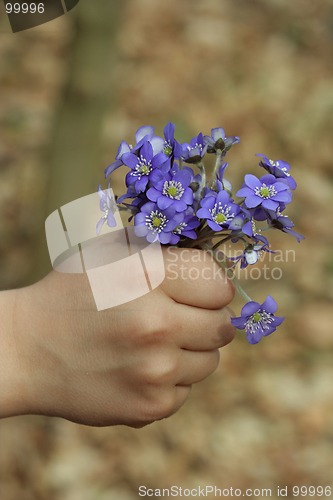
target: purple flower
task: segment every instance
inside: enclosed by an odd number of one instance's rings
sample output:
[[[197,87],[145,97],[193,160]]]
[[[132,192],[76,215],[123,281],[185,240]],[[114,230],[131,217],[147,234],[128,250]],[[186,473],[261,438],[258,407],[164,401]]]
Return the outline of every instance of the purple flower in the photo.
[[[231,319],[232,324],[239,329],[245,329],[246,336],[249,343],[254,344],[258,343],[264,335],[266,336],[274,332],[279,325],[283,322],[284,318],[273,316],[277,309],[277,305],[275,301],[271,296],[267,296],[266,300],[261,305],[257,302],[251,301],[243,306],[240,317],[236,317]]]
[[[171,239],[169,244],[177,244],[181,237],[189,238],[194,240],[197,239],[197,234],[194,230],[201,224],[197,217],[193,215],[193,211],[190,207],[185,213],[176,213],[173,219],[177,223],[176,227],[172,231]]]
[[[110,174],[123,165],[122,158],[123,154],[130,152],[131,150],[130,146],[124,141],[123,140],[119,146],[116,157],[116,160],[106,167],[105,172],[104,170],[105,176],[106,179]]]
[[[113,196],[112,191],[109,186],[107,190],[103,190],[100,184],[98,188],[98,193],[100,201],[100,210],[105,213],[98,222],[96,226],[96,230],[97,234],[99,234],[105,222],[106,222],[109,227],[114,227],[117,225],[115,220],[114,213],[117,209],[117,205]]]
[[[278,160],[274,161],[270,159],[266,156],[262,154],[258,154],[256,155],[262,157],[262,160],[258,163],[262,167],[277,178],[286,182],[290,189],[294,190],[297,186],[296,182],[293,177],[289,174],[290,166],[286,161],[282,160]]]
[[[140,237],[146,237],[147,241],[152,242],[158,241],[163,244],[169,244],[172,238],[172,232],[177,225],[177,221],[174,220],[175,210],[171,207],[164,210],[159,209],[156,203],[148,202],[141,207],[141,211],[134,216],[135,234]]]
[[[240,261],[241,265],[240,266],[242,269],[247,267],[248,265],[252,265],[256,263],[264,252],[275,253],[267,248],[269,244],[267,238],[264,243],[260,243],[250,244],[246,247],[242,253],[236,257],[229,257],[230,260],[234,261],[234,266]]]
[[[261,206],[266,209],[271,210],[277,210],[281,204],[285,204],[291,202],[292,197],[288,185],[283,182],[279,182],[273,175],[269,174],[265,175],[259,179],[255,176],[251,174],[247,174],[244,179],[245,183],[241,189],[235,194],[240,197],[245,197],[245,204],[247,208],[253,208]]]
[[[162,152],[164,143],[163,139],[157,136],[154,136],[154,128],[151,126],[142,126],[136,131],[135,138],[136,142],[134,147],[130,145],[124,141],[122,141],[118,149],[115,161],[108,166],[105,170],[105,177],[107,177],[114,171],[118,168],[124,165],[124,163],[122,160],[124,155],[128,153],[132,153],[138,155],[138,152],[145,142],[149,141],[151,144],[153,149],[154,155]]]
[[[156,202],[160,209],[165,209],[171,206],[178,212],[182,212],[186,210],[188,205],[191,205],[193,201],[193,191],[189,186],[193,178],[193,171],[188,168],[184,168],[179,171],[177,167],[166,173],[161,180],[159,180],[150,187],[147,192],[147,197],[152,201]]]
[[[228,165],[228,163],[222,163],[217,170],[215,175],[215,179],[212,181],[211,186],[212,190],[216,191],[217,192],[224,190],[228,191],[230,195],[232,192],[232,187],[231,182],[224,178],[224,174],[226,169]]]
[[[165,126],[164,130],[164,134],[165,140],[163,146],[163,152],[166,156],[167,158],[169,157],[173,159],[174,158],[180,158],[182,154],[182,146],[175,140],[174,136],[175,130],[175,125],[170,122]]]
[[[123,207],[131,213],[130,217],[128,219],[129,223],[131,221],[135,214],[137,214],[145,203],[149,202],[144,192],[137,194],[133,186],[130,186],[125,194],[121,195],[117,200],[117,204],[122,208]],[[125,199],[134,199],[131,203],[124,202]]]
[[[161,166],[163,162],[163,170],[169,169],[169,165],[165,163],[164,155],[160,153],[154,156],[153,148],[150,142],[145,142],[140,150],[139,156],[133,153],[126,153],[122,155],[122,162],[132,170],[126,176],[126,185],[129,186],[133,185],[137,193],[144,192],[149,180],[152,176],[154,169]]]
[[[225,155],[227,151],[231,148],[232,145],[240,142],[239,137],[234,136],[226,137],[225,132],[223,128],[211,128],[211,136],[204,136],[204,141],[207,146],[207,153],[214,153],[219,150]]]
[[[199,163],[205,155],[207,150],[207,145],[205,145],[202,132],[197,136],[191,139],[190,143],[182,143],[182,157],[185,162],[194,164],[195,163]]]
[[[299,242],[304,239],[304,236],[297,232],[293,230],[294,224],[288,216],[281,214],[278,210],[276,214],[274,211],[267,211],[267,217],[269,222],[272,227],[282,231],[296,238],[297,241]]]
[[[196,214],[199,218],[206,219],[209,226],[215,231],[219,231],[229,227],[234,217],[238,214],[240,209],[239,206],[234,203],[226,191],[221,191],[214,196],[210,193],[201,200],[201,207]]]
[[[249,210],[243,207],[240,207],[240,212],[233,220],[230,224],[229,228],[232,232],[233,237],[231,241],[234,242],[238,241],[239,238],[246,236],[252,239],[256,243],[260,242],[268,246],[269,243],[266,237],[261,234],[261,229],[257,228],[256,221],[252,214],[253,210]],[[266,221],[267,215],[266,213],[265,219],[261,219]],[[266,212],[263,208],[261,212]]]

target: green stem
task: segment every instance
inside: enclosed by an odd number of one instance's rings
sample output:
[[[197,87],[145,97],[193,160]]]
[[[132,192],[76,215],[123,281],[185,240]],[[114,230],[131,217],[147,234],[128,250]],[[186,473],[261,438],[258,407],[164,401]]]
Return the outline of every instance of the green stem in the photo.
[[[217,258],[217,254],[213,246],[212,248],[210,244],[205,244],[201,247],[212,252],[216,263],[226,272],[227,277],[231,280],[234,285],[236,289],[236,290],[245,301],[246,302],[252,301],[252,299],[243,289],[235,275],[230,268],[228,268],[226,264],[224,262]]]
[[[221,240],[220,239],[217,243],[212,246],[211,250],[214,251],[223,243],[224,243],[232,238],[232,235],[229,235],[227,236]]]
[[[205,167],[202,161],[201,160],[198,164],[197,162],[197,166],[200,172],[202,179],[200,189],[201,187],[200,192],[202,193],[206,185],[206,172]]]
[[[222,150],[217,150],[216,153],[216,159],[214,168],[213,177],[214,178],[217,173],[219,168],[221,165],[222,154]]]

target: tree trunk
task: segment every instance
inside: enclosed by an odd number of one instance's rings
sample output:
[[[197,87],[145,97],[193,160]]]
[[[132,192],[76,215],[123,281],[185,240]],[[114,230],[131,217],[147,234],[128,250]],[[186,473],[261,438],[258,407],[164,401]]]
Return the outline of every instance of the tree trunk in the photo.
[[[82,0],[70,15],[74,18],[75,37],[73,41],[69,73],[55,120],[53,134],[46,155],[45,164],[49,170],[48,186],[46,191],[45,218],[62,205],[97,190],[95,169],[102,172],[101,159],[101,136],[105,111],[110,108],[115,97],[112,81],[112,70],[116,56],[116,36],[121,12],[125,5],[124,1],[99,0],[95,2],[88,0]],[[40,242],[40,251],[36,271],[32,279],[36,280],[51,269],[44,233]]]

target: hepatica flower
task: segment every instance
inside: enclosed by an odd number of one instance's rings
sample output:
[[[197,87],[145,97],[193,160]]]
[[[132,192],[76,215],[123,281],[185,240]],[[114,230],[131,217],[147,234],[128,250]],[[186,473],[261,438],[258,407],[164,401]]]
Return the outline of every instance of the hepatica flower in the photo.
[[[181,157],[182,153],[182,148],[180,144],[176,141],[174,136],[175,132],[175,126],[170,121],[166,126],[164,130],[164,140],[162,152],[166,155],[167,158],[176,159]]]
[[[295,231],[293,222],[283,213],[292,200],[292,192],[296,187],[296,183],[290,172],[290,164],[283,160],[274,161],[261,153],[259,166],[267,172],[260,178],[251,173],[245,174],[243,186],[234,193],[232,185],[225,175],[228,164],[224,160],[232,147],[241,141],[238,136],[227,136],[223,127],[212,128],[209,136],[200,132],[188,142],[181,143],[176,139],[175,125],[170,122],[164,128],[163,136],[156,135],[153,126],[143,126],[136,130],[134,146],[122,140],[114,161],[105,170],[105,176],[109,177],[119,167],[127,169],[125,179],[127,191],[116,199],[119,208],[129,213],[129,221],[133,222],[136,235],[145,238],[149,243],[158,242],[163,245],[203,248],[212,253],[219,265],[225,269],[228,275],[232,269],[235,286],[246,302],[239,317],[232,318],[233,325],[240,330],[245,330],[247,340],[252,344],[259,342],[261,338],[272,334],[284,319],[275,315],[278,306],[270,294],[262,304],[254,301],[247,295],[238,282],[234,272],[256,264],[269,253],[274,253],[269,244],[268,230],[278,230],[300,240],[304,237]],[[110,190],[103,191],[99,186],[100,207],[102,214],[96,229],[98,234],[104,224],[111,226],[115,225],[114,215],[115,203]],[[205,161],[215,156],[212,177],[207,179]],[[226,242],[237,249],[236,257],[225,254]],[[223,247],[223,261],[219,257],[219,247]],[[191,168],[183,164],[191,164]]]
[[[109,186],[107,190],[102,190],[102,186],[99,186],[98,191],[99,198],[100,202],[100,209],[103,213],[101,219],[97,222],[96,229],[97,234],[99,234],[102,228],[105,223],[110,227],[116,227],[116,221],[114,215],[114,213],[117,207],[113,194]]]
[[[218,192],[216,196],[209,195],[204,197],[201,202],[201,208],[197,211],[197,215],[199,218],[206,219],[209,227],[214,231],[220,231],[224,228],[228,228],[233,219],[238,213],[240,209],[239,206],[233,203],[227,192],[223,190]]]
[[[211,136],[204,136],[204,141],[207,146],[207,153],[215,153],[219,150],[224,156],[232,145],[240,142],[239,137],[234,136],[230,137],[226,137],[224,129],[220,127],[216,128],[211,128]]]
[[[133,153],[126,153],[122,155],[122,162],[132,170],[126,175],[126,183],[128,186],[133,185],[137,193],[143,192],[152,176],[154,170],[165,162],[163,155],[159,154],[154,156],[152,144],[148,141],[143,144],[138,156]],[[167,166],[163,168],[168,168]]]
[[[254,344],[258,343],[263,336],[267,336],[274,332],[279,325],[283,322],[284,318],[275,316],[274,314],[277,310],[277,304],[271,296],[268,296],[262,305],[257,302],[251,301],[246,304],[242,309],[240,317],[232,318],[231,322],[236,328],[244,330],[245,329],[246,336],[249,343]]]
[[[176,213],[173,218],[173,221],[177,224],[172,231],[170,243],[174,245],[178,243],[181,237],[184,238],[184,237],[193,240],[197,239],[197,234],[195,230],[200,224],[199,218],[193,215],[193,211],[190,209],[186,212],[180,213]]]
[[[152,242],[158,241],[163,244],[169,244],[172,238],[172,231],[177,227],[177,220],[174,220],[175,210],[171,208],[162,210],[154,202],[148,202],[141,207],[141,211],[134,216],[135,234],[138,236],[142,236],[146,237],[147,241]]]
[[[271,174],[281,180],[282,178],[293,191],[297,186],[296,182],[290,174],[289,172],[291,167],[288,163],[282,160],[273,161],[266,156],[261,154],[258,154],[262,159],[259,164],[261,166]]]
[[[171,206],[175,209],[176,212],[184,212],[193,202],[193,191],[189,186],[193,177],[193,170],[186,168],[179,170],[168,171],[163,177],[158,179],[147,191],[147,196],[151,201],[155,201],[160,209],[165,209]]]
[[[194,164],[196,163],[200,163],[202,159],[205,155],[207,151],[207,146],[204,141],[203,134],[199,132],[198,136],[191,139],[190,143],[182,143],[182,157],[185,162]]]
[[[290,191],[287,184],[280,182],[271,174],[267,174],[259,179],[255,176],[251,174],[246,174],[244,180],[244,186],[235,194],[240,197],[245,197],[245,206],[248,208],[255,208],[261,206],[266,209],[271,210],[277,210],[282,204],[290,203],[292,198]]]

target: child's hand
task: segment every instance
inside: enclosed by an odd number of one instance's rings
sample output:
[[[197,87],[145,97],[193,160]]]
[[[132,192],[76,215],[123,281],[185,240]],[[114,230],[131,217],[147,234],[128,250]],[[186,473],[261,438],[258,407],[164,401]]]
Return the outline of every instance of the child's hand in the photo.
[[[227,306],[233,298],[233,288],[220,272],[216,273],[217,265],[208,259],[197,262],[188,262],[195,251],[172,248],[172,268],[168,250],[164,251],[166,263],[166,278],[160,287],[140,298],[119,306],[97,312],[86,274],[67,274],[52,272],[38,283],[16,292],[13,326],[16,346],[15,367],[19,374],[13,388],[17,395],[14,414],[25,413],[57,416],[86,425],[103,426],[119,424],[140,427],[173,414],[185,401],[193,384],[209,376],[217,367],[219,360],[219,348],[230,342],[234,335]],[[185,250],[187,258],[185,263],[181,257]]]

